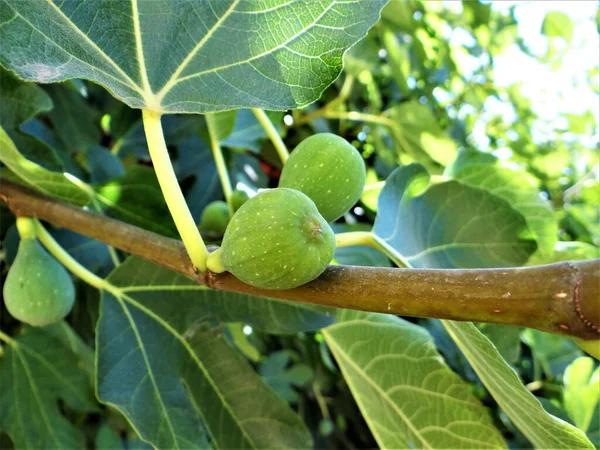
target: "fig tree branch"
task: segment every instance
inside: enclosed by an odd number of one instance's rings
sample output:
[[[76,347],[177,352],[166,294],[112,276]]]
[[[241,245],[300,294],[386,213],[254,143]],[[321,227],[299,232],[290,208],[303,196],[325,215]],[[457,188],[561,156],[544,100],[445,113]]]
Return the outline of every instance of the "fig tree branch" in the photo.
[[[588,261],[573,261],[537,267],[491,269],[414,269],[331,266],[315,281],[294,289],[281,291],[264,290],[247,285],[229,274],[197,273],[194,268],[181,242],[142,229],[41,195],[28,188],[0,179],[0,198],[15,215],[35,217],[95,239],[185,275],[211,288],[298,302],[408,316],[517,325],[584,339],[600,339],[600,259]]]

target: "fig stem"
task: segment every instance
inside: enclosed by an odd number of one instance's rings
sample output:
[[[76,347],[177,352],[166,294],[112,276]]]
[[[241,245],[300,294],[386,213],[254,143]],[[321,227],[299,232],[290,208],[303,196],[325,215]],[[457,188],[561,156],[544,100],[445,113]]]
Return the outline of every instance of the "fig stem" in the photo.
[[[159,113],[147,110],[142,110],[144,128],[148,144],[148,148],[163,195],[181,238],[193,265],[201,271],[206,271],[206,260],[208,256],[208,251],[184,198],[179,185],[171,163],[165,142]]]
[[[274,126],[269,118],[263,110],[256,108],[252,108],[252,111],[255,115],[261,125],[264,129],[276,150],[282,162],[284,165],[290,155],[285,144],[281,138],[277,130]]]
[[[220,256],[221,249],[219,248],[214,251],[210,253],[207,261],[207,267],[211,272],[216,273],[222,273],[228,271],[223,265]]]
[[[36,235],[35,224],[34,220],[30,217],[17,217],[16,224],[19,235],[21,239],[35,239]]]
[[[66,251],[52,236],[37,219],[33,219],[35,228],[35,232],[39,240],[52,256],[62,264],[66,268],[76,276],[88,284],[100,290],[106,289],[108,283],[103,279],[94,274],[87,269],[66,252]]]
[[[229,214],[231,218],[233,216],[234,210],[232,203],[232,188],[227,169],[221,148],[218,136],[216,116],[214,113],[207,113],[205,117],[210,138],[211,149],[215,162],[225,198],[227,204],[229,209]]]

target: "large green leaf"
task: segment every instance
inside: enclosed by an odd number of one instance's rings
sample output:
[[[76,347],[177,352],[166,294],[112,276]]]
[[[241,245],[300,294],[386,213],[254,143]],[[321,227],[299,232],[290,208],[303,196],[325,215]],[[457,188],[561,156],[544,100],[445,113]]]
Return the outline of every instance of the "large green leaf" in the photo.
[[[525,220],[510,204],[485,190],[450,181],[428,186],[429,176],[422,166],[414,164],[398,168],[390,175],[379,197],[378,213],[373,231],[400,252],[414,267],[430,267],[461,268],[517,266],[524,264],[536,247],[534,242],[520,236],[528,230]]]
[[[52,101],[48,95],[38,86],[33,83],[26,83],[0,67],[0,97],[2,100],[0,107],[0,126],[9,129],[15,128],[41,112],[49,111],[53,106]]]
[[[3,129],[0,126],[0,161],[5,165],[30,187],[37,190],[46,195],[75,204],[84,205],[89,202],[89,196],[76,185],[71,182],[63,173],[55,172],[50,171],[27,159],[19,152],[13,142]]]
[[[532,443],[536,448],[559,448],[563,449],[580,448],[594,448],[582,431],[567,423],[547,413],[539,402],[527,388],[522,384],[517,375],[505,362],[488,339],[479,332],[472,323],[444,321],[444,325],[460,348],[483,383],[503,410],[511,419],[519,429]]]
[[[267,316],[269,300],[236,295],[216,294],[179,275],[131,257],[109,276],[110,287],[103,294],[100,319],[97,330],[97,389],[99,399],[118,408],[130,421],[142,438],[158,448],[195,448],[204,445],[208,437],[216,448],[282,448],[310,446],[311,437],[298,416],[268,388],[250,366],[226,343],[218,329],[210,329],[211,318],[221,315],[241,319],[257,313]],[[288,317],[298,318],[306,315],[293,310],[289,305]]]
[[[129,106],[165,112],[207,112],[246,107],[284,110],[312,103],[341,72],[343,52],[361,38],[377,20],[386,0],[373,0],[362,2],[337,0],[249,2],[238,0],[195,0],[164,2],[139,0],[108,2],[102,0],[57,2],[50,0],[3,0],[0,10],[0,62],[24,78],[40,82],[54,82],[74,78],[88,79],[103,85]]]
[[[97,411],[91,381],[91,373],[93,366],[90,349],[83,344],[65,322],[60,323],[41,328],[25,328],[18,337],[4,346],[4,353],[0,359],[0,384],[2,391],[0,398],[0,427],[8,433],[12,440],[15,448],[36,450],[44,448],[85,448],[84,434],[62,414],[57,401],[61,400],[76,411],[88,412]]]
[[[339,322],[326,328],[322,332],[345,377],[366,421],[381,448],[506,448],[502,437],[494,426],[488,413],[469,389],[468,384],[461,380],[444,362],[436,350],[431,337],[425,329],[394,316],[344,311],[339,314]]]
[[[472,164],[459,170],[452,176],[457,180],[467,185],[484,189],[505,200],[524,217],[538,244],[538,250],[544,256],[552,255],[558,232],[558,228],[553,210],[548,202],[540,197],[539,192],[533,177],[524,172],[519,172],[493,165],[485,164]]]

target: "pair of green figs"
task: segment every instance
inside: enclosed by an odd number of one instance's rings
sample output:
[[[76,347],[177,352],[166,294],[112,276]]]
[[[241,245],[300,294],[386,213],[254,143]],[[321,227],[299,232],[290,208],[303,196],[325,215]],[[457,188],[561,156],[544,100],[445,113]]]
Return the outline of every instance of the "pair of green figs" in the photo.
[[[204,214],[200,227],[226,227],[221,247],[210,255],[208,262],[209,269],[215,272],[228,271],[250,285],[267,289],[290,289],[311,281],[322,273],[333,258],[335,247],[335,236],[329,224],[343,215],[358,201],[363,190],[366,176],[364,162],[358,151],[341,137],[326,132],[308,137],[297,146],[284,166],[278,188],[266,190],[250,199],[239,193],[234,201],[236,211],[230,221],[228,209],[224,220]],[[74,303],[75,292],[72,279],[63,266],[50,256],[35,238],[22,238],[17,254],[6,279],[3,292],[7,310],[16,319],[34,326],[42,326],[59,321],[69,313]]]
[[[291,289],[313,280],[321,274],[332,260],[335,249],[335,235],[329,224],[343,215],[358,201],[364,188],[366,175],[365,164],[359,152],[343,138],[329,133],[320,133],[303,140],[292,152],[281,173],[279,188],[264,190],[241,205],[227,225],[221,247],[210,255],[208,261],[208,269],[217,273],[228,271],[244,282],[265,289]]]
[[[364,188],[366,173],[364,161],[358,151],[343,138],[329,133],[320,133],[303,140],[294,150],[283,168],[279,182],[279,187],[263,191],[241,205],[227,225],[220,248],[209,255],[208,269],[216,273],[228,271],[246,283],[261,288],[278,290],[289,289],[308,283],[319,276],[333,259],[336,244],[335,235],[329,224],[345,214],[359,199]]]

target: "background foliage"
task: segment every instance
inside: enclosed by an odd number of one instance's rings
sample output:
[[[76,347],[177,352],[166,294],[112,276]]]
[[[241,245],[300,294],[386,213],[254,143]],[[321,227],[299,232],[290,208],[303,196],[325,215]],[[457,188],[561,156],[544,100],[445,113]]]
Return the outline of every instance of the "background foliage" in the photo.
[[[101,294],[79,282],[76,308],[66,322],[39,329],[22,327],[2,309],[0,326],[13,339],[3,343],[0,361],[0,440],[2,448],[107,448],[242,447],[312,446],[316,448],[487,447],[600,447],[598,365],[570,340],[528,329],[480,324],[460,324],[320,308],[243,295],[211,291],[155,265],[121,254],[118,268],[107,246],[64,229],[51,229],[53,236],[86,268],[108,278],[111,288]],[[370,184],[387,179],[384,189],[366,192],[358,206],[335,224],[336,232],[372,229],[414,267],[509,267],[598,257],[600,241],[597,118],[590,110],[547,120],[517,82],[507,86],[495,83],[495,59],[514,49],[556,72],[575,45],[576,23],[560,11],[548,12],[539,31],[547,42],[543,53],[530,48],[520,34],[515,7],[498,11],[489,4],[467,1],[449,8],[438,1],[391,1],[370,33],[345,55],[345,72],[308,108],[268,113],[290,149],[313,132],[331,131],[351,141],[366,159]],[[26,82],[0,67],[2,176],[31,186],[44,193],[171,237],[177,236],[149,160],[140,112],[116,100],[104,87],[76,78],[52,85]],[[317,53],[336,47],[312,66],[311,55],[297,55],[310,45],[269,53],[262,69],[299,65],[314,78],[301,77],[302,87],[284,70],[272,85],[257,77],[258,92],[240,94],[222,85],[216,100],[193,94],[193,113],[248,105],[248,97],[277,88],[279,104],[268,101],[253,105],[281,109],[314,101],[341,64],[341,25],[334,35],[321,30],[311,37],[327,39]],[[223,196],[211,153],[204,116],[172,114],[162,117],[165,136],[177,176],[197,222],[206,204]],[[219,113],[219,137],[234,186],[250,193],[276,185],[282,163],[250,109]],[[80,77],[94,79],[135,107],[153,105],[154,98],[140,93],[126,54],[119,55],[123,70],[108,75],[97,72],[97,55],[86,53],[88,59],[54,74],[29,65],[9,68],[38,81],[64,81],[79,69]],[[338,264],[390,266],[389,259],[371,248],[353,247],[336,251]],[[2,208],[3,278],[19,244],[13,216]],[[169,91],[162,106],[170,112],[181,111],[191,88],[180,84]],[[148,70],[153,93],[171,70],[160,64],[161,49],[156,49],[156,67]],[[356,9],[345,27],[355,39],[369,27]],[[231,47],[229,67],[219,68],[225,81],[239,79],[240,62]],[[586,73],[590,97],[598,95],[598,67]],[[2,63],[10,67],[10,55],[24,50],[13,41],[2,50]],[[50,6],[34,12],[22,1],[22,16],[57,14]],[[191,59],[188,76],[211,77],[199,70]],[[58,36],[86,48],[79,36]],[[46,41],[29,50],[43,52]],[[161,32],[145,21],[140,27]],[[49,55],[61,62],[59,51]]]

